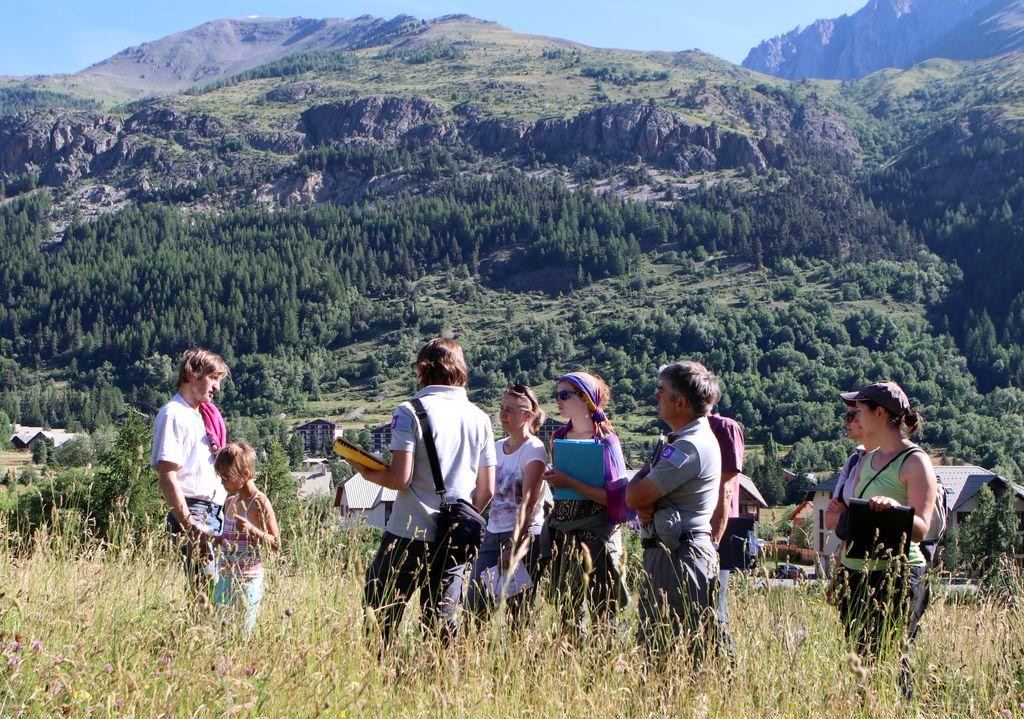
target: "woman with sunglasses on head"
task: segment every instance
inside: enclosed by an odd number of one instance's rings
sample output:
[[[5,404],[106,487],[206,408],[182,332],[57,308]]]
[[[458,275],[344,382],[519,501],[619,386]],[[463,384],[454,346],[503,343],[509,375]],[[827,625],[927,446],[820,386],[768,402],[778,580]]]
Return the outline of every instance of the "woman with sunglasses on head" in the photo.
[[[549,469],[543,477],[552,487],[572,489],[585,499],[556,499],[546,524],[551,550],[551,597],[561,608],[564,628],[574,633],[583,634],[586,616],[584,601],[594,619],[610,620],[629,600],[624,577],[624,558],[619,525],[633,516],[625,503],[626,469],[619,441],[604,411],[610,397],[609,389],[601,377],[584,372],[573,372],[559,377],[556,386],[556,398],[559,414],[569,421],[552,436],[553,448],[555,439],[592,440],[603,444],[605,474],[603,487],[595,487],[580,481],[557,469]]]
[[[486,616],[495,601],[486,588],[484,574],[489,568],[498,567],[503,579],[522,562],[535,586],[538,576],[537,548],[535,540],[542,528],[545,486],[541,477],[546,468],[547,452],[542,440],[535,435],[546,418],[536,395],[528,386],[517,383],[508,387],[501,398],[499,416],[502,428],[508,436],[495,442],[496,468],[496,483],[483,542],[474,565],[469,593],[469,606],[480,617]],[[510,614],[518,621],[536,592],[531,587],[506,599]]]
[[[870,510],[881,511],[900,506],[913,507],[914,514],[909,553],[905,556],[877,559],[860,559],[847,556],[849,547],[844,550],[841,562],[839,609],[847,635],[860,655],[871,657],[899,648],[913,640],[929,599],[929,586],[923,579],[927,563],[921,544],[929,530],[937,492],[937,479],[928,455],[906,437],[919,431],[922,421],[921,415],[912,409],[905,392],[895,382],[879,382],[840,396],[855,411],[864,447],[875,447],[859,461],[851,498],[867,500]],[[905,655],[901,661],[900,684],[905,696],[912,695],[910,665]]]

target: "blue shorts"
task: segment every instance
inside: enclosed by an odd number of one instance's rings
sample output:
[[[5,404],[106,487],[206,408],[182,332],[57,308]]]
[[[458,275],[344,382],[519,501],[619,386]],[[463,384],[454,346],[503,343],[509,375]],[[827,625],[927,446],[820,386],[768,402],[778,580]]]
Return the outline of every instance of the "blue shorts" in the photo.
[[[246,634],[251,636],[254,631],[260,604],[264,590],[264,572],[251,577],[232,576],[230,572],[225,571],[218,578],[214,600],[215,604],[236,611],[244,617]]]
[[[180,523],[172,512],[167,515],[167,528],[177,543],[183,556],[183,566],[188,577],[198,583],[200,574],[204,574],[208,580],[216,581],[217,567],[213,557],[211,542],[213,538],[221,533],[223,518],[223,506],[210,500],[188,499],[186,501],[190,515],[209,537],[209,541],[197,547],[187,540]]]

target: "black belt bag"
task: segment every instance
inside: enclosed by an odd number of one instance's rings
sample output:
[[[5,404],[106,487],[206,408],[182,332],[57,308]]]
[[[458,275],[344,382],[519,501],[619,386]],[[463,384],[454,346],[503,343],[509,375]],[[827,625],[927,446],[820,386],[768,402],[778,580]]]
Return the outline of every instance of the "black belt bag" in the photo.
[[[446,554],[454,561],[460,563],[468,562],[477,552],[482,542],[486,525],[485,520],[470,502],[461,499],[454,502],[445,502],[443,498],[446,493],[430,420],[420,399],[414,398],[411,403],[418,419],[435,486],[435,491],[442,499],[437,519],[436,536],[435,542],[439,551]]]

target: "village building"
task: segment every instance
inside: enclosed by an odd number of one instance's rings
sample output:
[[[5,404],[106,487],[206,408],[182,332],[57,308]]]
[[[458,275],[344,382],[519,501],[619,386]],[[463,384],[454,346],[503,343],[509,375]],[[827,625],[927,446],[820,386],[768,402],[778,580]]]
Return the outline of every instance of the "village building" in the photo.
[[[767,503],[751,478],[741,473],[738,478],[739,482],[738,488],[739,492],[739,517],[754,517],[756,522],[760,522],[760,510],[768,507]]]
[[[16,423],[13,426],[13,432],[9,441],[16,450],[31,451],[39,442],[44,440],[48,441],[56,448],[77,437],[77,434],[68,432],[64,429],[51,429],[47,430],[41,427],[21,425]]]
[[[321,463],[306,471],[294,471],[289,474],[296,480],[298,499],[303,500],[309,500],[318,497],[330,497],[332,490],[332,474],[325,464]]]
[[[339,424],[324,418],[319,418],[297,426],[291,431],[302,439],[305,454],[322,454],[330,451],[335,439],[342,436],[343,430]]]
[[[390,449],[391,437],[391,424],[387,423],[370,430],[370,443],[369,450],[374,453],[380,454],[384,449]]]
[[[334,505],[340,509],[344,522],[351,525],[363,523],[384,530],[397,494],[396,490],[384,488],[368,481],[357,473],[337,487]]]

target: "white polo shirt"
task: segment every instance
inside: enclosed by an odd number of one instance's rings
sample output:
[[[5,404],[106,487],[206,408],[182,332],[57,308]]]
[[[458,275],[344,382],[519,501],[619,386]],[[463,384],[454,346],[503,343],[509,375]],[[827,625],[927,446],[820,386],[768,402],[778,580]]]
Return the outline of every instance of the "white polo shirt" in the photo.
[[[432,385],[421,390],[414,396],[421,400],[431,422],[445,489],[445,501],[470,500],[475,489],[478,469],[496,464],[492,426],[488,416],[468,400],[465,388],[439,385]],[[410,403],[404,403],[395,410],[392,422],[391,451],[414,451],[414,466],[411,484],[398,494],[387,523],[387,531],[400,537],[431,541],[435,540],[436,518],[442,500],[436,493],[427,453],[419,432],[418,420]]]
[[[177,478],[185,499],[210,500],[222,505],[226,498],[226,492],[214,470],[214,457],[202,417],[198,409],[193,408],[177,393],[158,413],[153,425],[154,437],[150,464],[155,468],[160,461],[167,461],[178,465]]]

